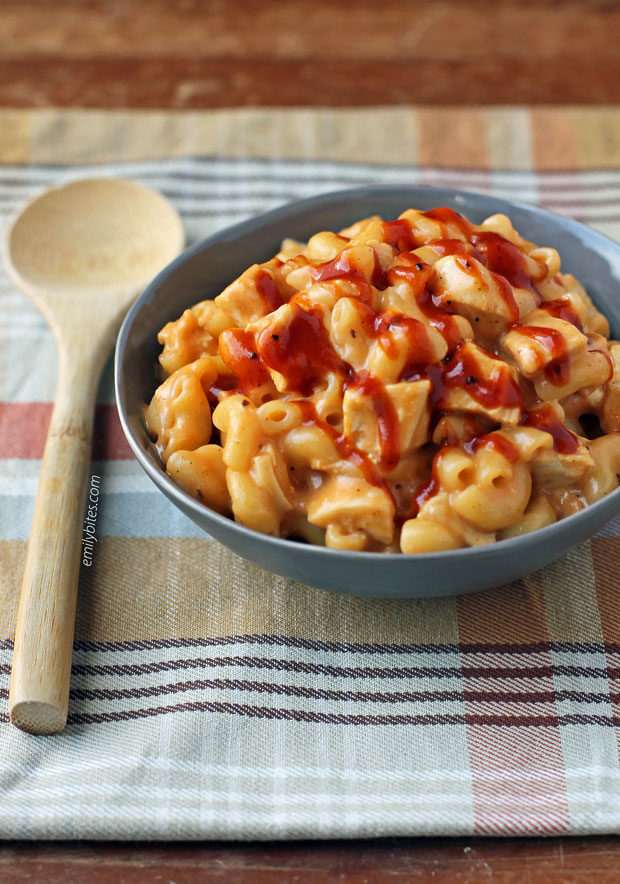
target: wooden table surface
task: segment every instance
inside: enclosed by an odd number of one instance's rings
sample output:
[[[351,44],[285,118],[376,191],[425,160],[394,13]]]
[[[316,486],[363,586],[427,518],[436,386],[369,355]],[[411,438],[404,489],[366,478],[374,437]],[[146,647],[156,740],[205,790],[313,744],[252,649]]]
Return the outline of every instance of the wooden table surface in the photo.
[[[440,0],[259,0],[2,0],[0,7],[0,106],[172,107],[219,107],[241,105],[368,105],[398,103],[470,104],[475,103],[612,103],[620,101],[620,3],[607,0]]]
[[[5,884],[122,884],[216,884],[383,884],[405,884],[431,881],[435,884],[476,884],[481,881],[502,884],[569,884],[588,881],[592,884],[616,884],[620,879],[620,866],[616,844],[607,838],[551,839],[434,839],[386,839],[370,841],[354,841],[230,844],[218,842],[198,845],[162,843],[154,845],[85,843],[77,844],[43,842],[8,844],[0,850],[0,880]]]
[[[356,0],[175,0],[0,0],[0,107],[73,106],[77,107],[198,108],[258,105],[491,104],[620,104],[620,3],[603,0],[580,2],[556,0]],[[385,839],[379,841],[229,844],[138,844],[7,842],[0,848],[0,880],[6,884],[38,881],[89,884],[147,882],[255,884],[305,882],[354,884],[392,882],[542,882],[604,884],[620,881],[620,845],[616,837],[535,839]]]

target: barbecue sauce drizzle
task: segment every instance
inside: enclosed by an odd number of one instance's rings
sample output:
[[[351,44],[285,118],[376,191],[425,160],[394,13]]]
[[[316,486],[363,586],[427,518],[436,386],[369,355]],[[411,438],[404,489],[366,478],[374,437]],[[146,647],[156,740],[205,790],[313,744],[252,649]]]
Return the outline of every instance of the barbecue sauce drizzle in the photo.
[[[442,303],[429,286],[434,269],[412,252],[424,244],[441,256],[453,254],[462,269],[482,282],[478,263],[490,271],[507,305],[513,328],[544,345],[553,356],[544,373],[552,384],[566,384],[570,365],[563,336],[553,329],[518,325],[519,312],[511,287],[519,287],[534,294],[538,306],[542,305],[522,252],[508,240],[496,232],[476,232],[467,220],[450,208],[438,208],[422,214],[440,224],[443,237],[425,240],[405,218],[382,223],[383,237],[398,253],[386,274],[376,254],[370,281],[364,275],[346,246],[333,260],[310,266],[314,282],[346,281],[353,292],[365,331],[392,359],[397,355],[402,337],[413,356],[401,373],[399,381],[431,381],[429,404],[431,420],[437,421],[445,409],[450,390],[459,387],[488,409],[502,406],[521,410],[521,425],[539,427],[552,435],[555,451],[572,454],[577,448],[577,438],[561,424],[553,409],[546,405],[524,412],[522,393],[508,366],[487,350],[487,355],[498,362],[493,379],[478,377],[477,362],[463,346],[463,339],[449,301]],[[399,460],[399,426],[397,413],[383,383],[367,371],[356,372],[331,346],[320,308],[304,304],[303,296],[295,295],[288,301],[294,313],[285,325],[267,324],[256,336],[244,329],[232,329],[220,334],[220,355],[237,378],[237,384],[228,391],[246,394],[270,379],[267,367],[282,374],[288,390],[308,397],[325,374],[332,371],[341,377],[343,389],[356,389],[372,400],[377,420],[380,454],[378,468],[370,456],[357,448],[350,439],[319,418],[313,402],[293,399],[302,410],[304,424],[319,426],[333,441],[341,457],[356,464],[368,482],[391,493],[380,471],[391,472]],[[391,309],[378,314],[370,305],[373,287],[380,290],[406,280],[430,326],[438,330],[445,338],[449,352],[442,362],[433,362],[434,352],[424,323]],[[488,433],[469,438],[462,446],[471,454],[483,445],[499,451],[512,463],[518,458],[517,448],[499,433]],[[273,276],[262,268],[254,283],[268,313],[286,303]],[[424,502],[439,490],[435,464],[451,440],[446,440],[434,460],[431,478],[416,491],[406,518],[415,516]],[[581,324],[568,299],[561,298],[543,303],[541,308],[581,329]],[[215,385],[212,392],[224,390],[226,385]]]

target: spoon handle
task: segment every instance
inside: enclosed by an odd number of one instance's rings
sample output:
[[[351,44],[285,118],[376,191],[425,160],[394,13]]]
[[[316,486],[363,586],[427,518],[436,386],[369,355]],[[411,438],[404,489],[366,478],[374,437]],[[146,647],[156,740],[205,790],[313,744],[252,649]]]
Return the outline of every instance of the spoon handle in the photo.
[[[12,723],[22,730],[35,734],[52,734],[64,729],[67,717],[72,647],[74,629],[85,492],[90,459],[94,404],[99,368],[86,354],[69,353],[61,348],[58,393],[52,415],[42,463],[18,611],[9,698],[9,714]]]

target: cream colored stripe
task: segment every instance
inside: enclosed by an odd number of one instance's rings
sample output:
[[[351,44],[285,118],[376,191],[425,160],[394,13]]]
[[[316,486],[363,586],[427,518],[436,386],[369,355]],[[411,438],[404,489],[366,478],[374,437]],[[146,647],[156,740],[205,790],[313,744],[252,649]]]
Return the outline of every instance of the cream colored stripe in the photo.
[[[32,110],[0,111],[0,162],[63,163],[109,162],[181,156],[219,154],[234,157],[260,157],[396,163],[415,163],[415,112],[407,107],[389,108],[337,109],[264,109],[256,108],[202,111],[137,111],[36,109]]]
[[[502,169],[506,168],[524,170],[534,169],[531,130],[531,115],[529,110],[525,108],[499,108],[485,111],[487,146],[489,162],[492,169]]]
[[[616,106],[603,107],[537,108],[532,112],[536,146],[537,169],[579,169],[613,168],[620,166],[620,108]]]
[[[0,163],[24,163],[28,161],[30,145],[32,139],[31,130],[34,116],[31,110],[13,110],[0,109]]]
[[[584,108],[573,110],[573,117],[576,134],[578,164],[581,168],[620,166],[620,113],[619,109],[601,108]]]
[[[198,111],[146,111],[59,109],[36,109],[0,110],[0,163],[85,163],[148,159],[195,154],[283,158],[396,163],[429,163],[459,167],[484,165],[486,153],[493,167],[528,168],[531,161],[528,130],[530,111],[520,107],[480,108],[381,107],[353,109],[251,108]],[[587,168],[620,164],[620,107],[600,107],[537,108],[533,116],[539,156],[549,157],[544,143],[553,143],[555,131],[576,131],[578,163]],[[557,169],[563,165],[562,150],[557,151]]]
[[[5,638],[13,635],[17,610],[18,596],[22,581],[27,545],[25,541],[12,541],[0,540],[0,638]]]
[[[571,550],[562,558],[552,563],[540,572],[543,585],[546,605],[550,640],[557,642],[599,642],[603,639],[597,602],[596,585],[590,543],[588,542]]]
[[[211,637],[247,633],[268,633],[330,641],[397,643],[441,643],[457,641],[455,600],[376,600],[337,595],[305,587],[252,566],[208,538],[137,538],[99,537],[90,570],[82,568],[76,633],[78,638],[113,641],[181,637]],[[12,635],[18,593],[27,544],[17,541],[1,541],[0,546],[1,573],[0,594],[0,638]]]
[[[618,602],[618,576],[620,572],[620,537],[595,537],[591,542],[592,555],[596,585],[596,594],[601,620],[601,628],[605,641],[609,643],[620,643],[620,612]]]

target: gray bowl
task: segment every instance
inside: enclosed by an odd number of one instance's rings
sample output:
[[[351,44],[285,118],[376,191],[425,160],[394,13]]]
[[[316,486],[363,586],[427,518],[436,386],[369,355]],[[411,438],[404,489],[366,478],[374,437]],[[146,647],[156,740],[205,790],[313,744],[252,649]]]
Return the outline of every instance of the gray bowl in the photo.
[[[323,589],[360,596],[393,597],[424,597],[450,595],[482,590],[517,578],[540,568],[590,536],[620,510],[620,488],[576,515],[530,534],[482,547],[415,555],[365,553],[329,549],[262,535],[212,511],[190,496],[166,474],[143,424],[142,408],[150,399],[156,386],[153,368],[160,350],[156,337],[159,329],[197,301],[216,295],[250,264],[271,258],[286,235],[303,241],[318,230],[338,230],[365,216],[377,213],[390,220],[411,206],[423,210],[446,205],[464,213],[476,224],[495,212],[506,213],[522,235],[538,244],[558,248],[564,270],[575,273],[612,324],[612,336],[620,338],[620,245],[576,222],[541,209],[480,194],[440,188],[379,186],[333,192],[289,204],[218,232],[185,251],[155,278],[128,313],[119,335],[115,361],[116,393],[121,422],[133,453],[148,475],[169,499],[204,530],[239,555],[271,571]]]

